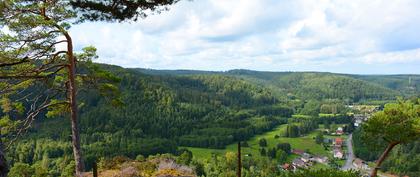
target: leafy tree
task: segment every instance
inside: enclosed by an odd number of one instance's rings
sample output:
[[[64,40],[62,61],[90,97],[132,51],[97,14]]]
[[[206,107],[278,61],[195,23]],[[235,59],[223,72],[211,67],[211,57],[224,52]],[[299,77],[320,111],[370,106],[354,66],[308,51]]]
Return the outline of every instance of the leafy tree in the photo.
[[[204,165],[201,163],[195,160],[194,159],[191,163],[191,164],[194,168],[197,175],[198,176],[206,176],[205,169],[204,170]]]
[[[279,148],[276,152],[276,158],[279,163],[284,163],[286,160],[288,156],[288,155],[289,154],[284,151],[280,149]]]
[[[384,110],[376,113],[363,124],[363,129],[365,133],[364,138],[369,142],[378,142],[374,140],[382,140],[387,143],[387,147],[377,161],[375,168],[372,171],[371,176],[376,176],[378,168],[380,167],[382,163],[394,147],[399,144],[406,144],[412,142],[416,140],[420,137],[420,106],[419,104],[420,100],[418,100],[414,103],[410,101],[397,100],[399,101],[395,103],[386,104]]]
[[[340,167],[340,166],[337,161],[339,159],[335,158],[333,158],[328,161],[329,166],[333,168],[334,169],[339,169]]]
[[[276,154],[277,152],[275,148],[269,148],[267,154],[267,156],[271,158],[272,159],[276,158]]]
[[[328,121],[324,121],[324,129],[330,129],[330,122]]]
[[[249,143],[248,145],[247,141],[242,141],[241,144],[242,147],[249,147]]]
[[[318,101],[314,100],[309,100],[309,101],[305,103],[303,108],[300,113],[306,115],[310,115],[315,117],[319,117],[318,116],[320,112],[320,103]]]
[[[188,165],[189,165],[193,157],[192,152],[190,151],[184,151],[177,159],[177,163]]]
[[[266,147],[267,145],[267,140],[265,138],[261,138],[259,141],[259,146],[262,147]]]
[[[35,171],[29,164],[21,163],[16,163],[10,170],[8,176],[13,177],[32,177],[32,176],[35,172]]]
[[[355,127],[353,123],[351,122],[349,123],[348,124],[344,126],[343,131],[348,133],[352,133],[354,131]]]
[[[278,143],[277,145],[277,149],[280,150],[281,150],[287,153],[288,154],[292,153],[291,152],[291,145],[288,143]]]
[[[141,161],[140,162],[145,160],[145,157],[144,156],[140,154],[141,155],[137,155],[135,160],[137,161]]]
[[[266,156],[267,154],[267,153],[265,148],[261,148],[260,151],[260,155],[262,156]]]
[[[315,138],[315,142],[318,144],[319,144],[323,143],[324,139],[323,134],[322,132],[318,132],[318,133]]]
[[[286,128],[286,137],[299,137],[300,135],[300,131],[298,126],[293,124],[292,122],[292,124],[288,124]]]
[[[237,167],[237,154],[233,152],[227,152],[225,155],[225,157],[226,161],[225,161],[227,168],[231,169],[232,170],[236,169]]]
[[[316,170],[302,170],[298,171],[295,173],[289,173],[288,177],[359,177],[360,175],[360,173],[356,171],[351,170],[349,171],[343,171],[335,169],[320,169]]]

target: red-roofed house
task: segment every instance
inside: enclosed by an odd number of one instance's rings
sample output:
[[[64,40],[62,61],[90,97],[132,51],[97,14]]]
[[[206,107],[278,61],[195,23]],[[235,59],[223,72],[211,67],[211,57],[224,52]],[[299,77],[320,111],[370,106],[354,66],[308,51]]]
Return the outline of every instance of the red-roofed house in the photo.
[[[292,169],[292,166],[290,164],[286,163],[282,165],[282,167],[284,170],[288,170]]]
[[[294,154],[301,155],[305,152],[303,150],[295,149],[293,149],[292,152]]]
[[[336,138],[334,142],[334,146],[337,147],[341,147],[343,144],[343,139],[341,138]]]

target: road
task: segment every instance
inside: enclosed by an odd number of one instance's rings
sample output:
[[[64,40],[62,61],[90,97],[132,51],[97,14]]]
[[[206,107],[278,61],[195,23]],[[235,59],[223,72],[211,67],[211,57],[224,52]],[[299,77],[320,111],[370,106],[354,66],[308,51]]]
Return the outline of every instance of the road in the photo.
[[[342,168],[342,170],[345,170],[354,169],[353,165],[352,164],[353,161],[355,157],[354,156],[352,142],[352,134],[350,134],[347,139],[346,141],[347,147],[347,159],[345,164]]]

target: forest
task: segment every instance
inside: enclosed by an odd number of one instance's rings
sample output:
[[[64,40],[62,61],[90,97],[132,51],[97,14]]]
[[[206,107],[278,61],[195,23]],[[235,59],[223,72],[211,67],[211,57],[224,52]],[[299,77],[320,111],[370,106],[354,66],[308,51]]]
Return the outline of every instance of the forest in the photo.
[[[286,136],[295,137],[305,134],[317,128],[319,124],[326,124],[337,123],[346,124],[351,122],[351,117],[344,114],[348,110],[344,105],[349,101],[354,105],[354,91],[345,92],[339,91],[343,86],[329,88],[343,95],[340,99],[332,99],[331,95],[314,95],[306,89],[317,89],[321,85],[295,86],[293,93],[288,93],[288,99],[275,96],[274,92],[270,87],[250,81],[243,76],[237,76],[216,73],[210,74],[169,75],[147,74],[134,70],[108,65],[100,66],[120,77],[119,88],[121,95],[122,105],[116,106],[109,104],[106,98],[102,98],[97,92],[89,91],[78,96],[82,103],[80,108],[81,122],[81,142],[85,157],[84,161],[88,170],[92,168],[92,164],[100,158],[111,158],[117,156],[123,156],[134,159],[139,155],[147,156],[156,154],[167,153],[176,154],[180,146],[215,148],[223,148],[227,145],[239,141],[246,140],[253,136],[270,130],[279,124],[288,124]],[[50,174],[58,175],[69,168],[71,156],[71,147],[68,140],[70,133],[68,120],[64,117],[59,116],[41,119],[36,122],[36,126],[27,133],[21,141],[17,142],[9,155],[11,164],[19,163],[44,165],[44,169],[49,169]],[[346,77],[342,82],[335,79],[326,79],[329,83],[322,86],[337,85],[348,80],[350,85],[356,81],[383,92],[371,92],[367,89],[362,89],[358,94],[367,96],[363,100],[382,98],[386,100],[391,98],[397,91],[385,92],[390,89],[366,82]],[[325,117],[318,117],[318,113],[335,114],[339,115],[331,118]],[[308,115],[312,117],[290,119],[293,114]],[[366,161],[378,157],[374,156]]]
[[[375,177],[378,169],[401,174],[417,175],[418,165],[419,137],[420,83],[419,75],[356,75],[321,72],[272,72],[245,70],[241,69],[224,71],[160,70],[124,67],[95,63],[99,57],[95,46],[82,46],[76,43],[79,36],[71,36],[71,26],[86,23],[113,23],[134,22],[165,11],[181,0],[138,1],[128,0],[108,0],[104,1],[86,0],[58,1],[7,0],[0,2],[0,177],[7,176],[17,177],[82,176],[88,175],[99,167],[102,172],[130,171],[136,176],[155,176],[176,173],[178,177],[183,175],[212,176],[241,176],[299,176],[360,176],[358,171],[339,171],[335,160],[333,168],[316,170],[298,170],[294,172],[278,169],[279,163],[285,162],[290,154],[291,143],[279,143],[274,147],[264,149],[269,143],[265,138],[259,141],[262,156],[251,157],[236,161],[237,153],[214,154],[202,161],[196,159],[188,148],[205,148],[217,151],[236,144],[247,146],[247,141],[281,126],[285,127],[283,138],[296,138],[307,136],[322,125],[326,127],[332,124],[346,124],[344,128],[353,130],[354,113],[349,114],[353,106],[361,105],[374,106],[376,112],[363,126],[355,131],[355,152],[367,160],[378,159],[371,175]],[[320,133],[317,137],[308,137],[320,146],[322,138]],[[407,161],[402,166],[399,161]],[[372,145],[365,142],[377,143]]]

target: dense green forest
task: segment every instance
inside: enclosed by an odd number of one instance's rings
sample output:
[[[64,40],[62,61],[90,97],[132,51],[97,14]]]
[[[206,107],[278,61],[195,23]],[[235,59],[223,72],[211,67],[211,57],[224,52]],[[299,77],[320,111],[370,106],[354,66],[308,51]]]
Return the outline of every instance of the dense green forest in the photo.
[[[401,95],[407,96],[418,95],[420,91],[420,75],[358,75],[340,74],[320,72],[266,72],[247,70],[232,70],[224,72],[214,72],[187,70],[166,70],[134,69],[140,72],[155,75],[187,75],[204,74],[208,75],[215,74],[227,75],[242,78],[253,83],[259,84],[271,89],[275,95],[286,99],[288,98],[315,99],[321,100],[324,99],[341,99],[347,103],[376,101],[381,100],[392,100]]]
[[[290,136],[298,136],[306,133],[323,123],[350,123],[351,117],[345,116],[335,116],[336,120],[332,119],[318,118],[318,113],[339,114],[347,111],[344,105],[369,100],[391,100],[402,93],[397,89],[388,88],[379,84],[341,75],[326,73],[276,73],[239,70],[224,72],[210,72],[178,71],[174,74],[170,71],[159,72],[155,70],[126,69],[114,66],[103,65],[104,68],[116,74],[121,80],[119,87],[122,97],[123,106],[115,107],[93,90],[78,95],[81,101],[80,112],[81,141],[87,169],[91,168],[92,163],[101,157],[127,156],[133,159],[139,155],[147,156],[159,153],[169,153],[176,154],[179,146],[218,148],[223,148],[227,145],[242,140],[246,140],[255,135],[268,131],[280,124],[290,123],[290,129],[296,129],[299,133],[294,133],[290,130]],[[24,138],[15,144],[8,155],[11,164],[20,163],[32,164],[37,167],[42,167],[51,174],[58,175],[72,168],[71,157],[71,147],[68,141],[70,133],[69,122],[65,117],[40,118]],[[313,116],[312,120],[300,120],[298,127],[294,128],[295,124],[287,121],[294,114],[301,114]]]
[[[107,67],[121,78],[120,88],[124,105],[117,107],[111,105],[97,93],[89,92],[79,95],[82,104],[80,108],[81,120],[81,138],[88,168],[97,157],[124,155],[133,158],[140,154],[146,156],[158,153],[174,153],[178,146],[188,146],[222,148],[226,145],[239,140],[244,140],[256,134],[264,132],[281,123],[285,123],[287,117],[291,116],[294,112],[293,108],[285,106],[266,89],[237,78],[218,75],[207,76],[179,77],[150,76],[116,67]],[[31,163],[42,160],[43,156],[50,158],[67,157],[70,153],[70,144],[66,143],[69,137],[68,121],[64,118],[57,117],[46,120],[40,120],[37,128],[31,129],[26,138],[17,144],[9,155],[12,163],[17,162]]]

